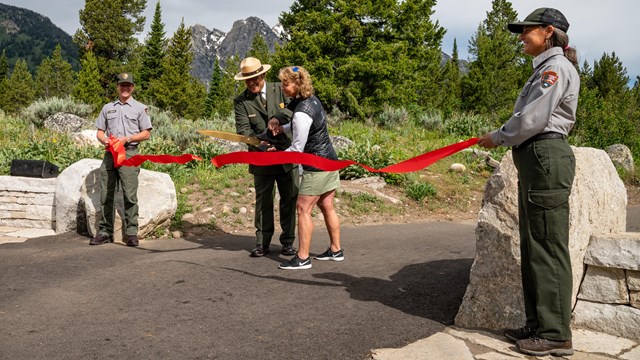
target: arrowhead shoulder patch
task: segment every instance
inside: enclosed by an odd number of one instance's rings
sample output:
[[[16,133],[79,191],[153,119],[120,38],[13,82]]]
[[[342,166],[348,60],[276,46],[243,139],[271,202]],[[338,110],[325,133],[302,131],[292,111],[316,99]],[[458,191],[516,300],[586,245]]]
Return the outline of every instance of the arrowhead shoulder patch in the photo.
[[[552,71],[545,71],[543,74],[541,79],[543,88],[547,88],[552,86],[556,83],[559,78],[556,72]]]

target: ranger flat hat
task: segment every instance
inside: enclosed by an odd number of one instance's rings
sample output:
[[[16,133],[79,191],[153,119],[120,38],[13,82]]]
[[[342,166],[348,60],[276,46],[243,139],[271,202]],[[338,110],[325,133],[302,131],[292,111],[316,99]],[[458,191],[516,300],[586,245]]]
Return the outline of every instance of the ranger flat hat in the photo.
[[[124,72],[117,75],[117,84],[126,83],[128,83],[135,84],[133,78],[133,76],[129,73]]]
[[[566,18],[559,10],[551,8],[538,8],[526,17],[523,21],[519,22],[509,23],[507,27],[510,32],[517,33],[522,33],[524,26],[539,25],[551,25],[567,33],[569,26],[569,24]]]
[[[268,64],[262,64],[257,58],[251,57],[243,59],[240,65],[241,71],[234,76],[234,80],[244,80],[252,78],[267,72],[272,66]]]

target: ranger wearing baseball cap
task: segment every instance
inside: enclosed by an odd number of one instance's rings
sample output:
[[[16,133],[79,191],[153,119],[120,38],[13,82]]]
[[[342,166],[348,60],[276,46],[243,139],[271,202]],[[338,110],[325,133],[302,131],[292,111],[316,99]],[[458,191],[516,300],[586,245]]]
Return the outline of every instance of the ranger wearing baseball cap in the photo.
[[[522,34],[523,32],[524,26],[535,25],[551,25],[558,29],[559,29],[566,33],[569,28],[569,24],[566,18],[559,10],[551,8],[539,8],[530,14],[522,21],[508,24],[508,30],[514,33]]]
[[[123,73],[119,73],[117,76],[117,84],[126,83],[133,84],[135,85],[133,78],[133,77],[130,73],[124,72]]]
[[[508,30],[519,35],[524,53],[533,57],[533,73],[518,96],[511,118],[500,128],[481,137],[478,141],[478,145],[489,148],[500,146],[512,147],[513,160],[518,173],[518,200],[522,287],[523,291],[525,320],[524,326],[517,329],[505,329],[503,335],[516,343],[516,348],[522,353],[535,356],[564,356],[573,354],[572,334],[570,329],[573,279],[569,245],[569,199],[575,172],[575,157],[566,137],[575,124],[580,84],[580,78],[576,69],[577,59],[575,49],[569,46],[568,30],[570,24],[560,11],[550,8],[541,8],[532,12],[522,21],[508,24]]]
[[[127,166],[115,167],[111,152],[106,151],[100,168],[101,212],[101,218],[94,238],[90,240],[90,245],[100,245],[113,242],[115,237],[115,214],[116,210],[115,199],[117,189],[121,187],[123,194],[124,212],[122,229],[124,230],[123,239],[127,246],[138,246],[138,216],[139,210],[137,194],[138,186],[139,167]],[[138,144],[142,141],[149,139],[152,128],[151,120],[148,113],[147,106],[134,99],[132,95],[135,89],[134,79],[131,73],[123,72],[116,75],[118,98],[103,107],[96,121],[97,139],[106,146],[110,144],[112,137],[118,138],[126,150],[126,157],[129,158],[138,154]]]

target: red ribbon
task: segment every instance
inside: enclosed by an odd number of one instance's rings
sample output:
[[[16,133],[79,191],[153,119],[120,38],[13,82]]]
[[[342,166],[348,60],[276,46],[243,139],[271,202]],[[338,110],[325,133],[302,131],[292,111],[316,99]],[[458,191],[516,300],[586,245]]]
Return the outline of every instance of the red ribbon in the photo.
[[[441,159],[474,145],[478,142],[478,138],[470,138],[470,139],[434,150],[401,162],[380,169],[376,169],[350,160],[331,160],[311,154],[294,152],[234,152],[217,156],[210,160],[217,168],[230,164],[248,164],[262,166],[282,164],[299,164],[308,165],[326,171],[333,171],[342,169],[352,165],[358,165],[371,172],[400,173],[414,172],[425,168]],[[203,160],[199,157],[191,154],[185,154],[177,156],[169,155],[136,155],[126,160],[126,152],[124,146],[117,137],[111,136],[107,149],[112,154],[115,167],[126,166],[139,166],[146,161],[157,163],[169,164],[173,163],[184,164],[193,160]]]
[[[171,155],[135,155],[128,159],[126,159],[126,151],[121,141],[117,138],[111,135],[109,139],[109,143],[107,149],[112,155],[114,162],[114,167],[127,166],[139,166],[146,161],[150,161],[155,163],[170,164],[175,163],[180,164],[184,164],[194,160],[203,160],[199,157],[191,154],[185,154],[177,156]]]
[[[351,160],[332,160],[306,153],[292,152],[235,152],[221,155],[214,157],[211,161],[217,168],[225,165],[242,163],[261,166],[293,163],[307,165],[326,171],[333,171],[342,169],[351,165],[358,165],[371,172],[402,173],[413,172],[423,169],[441,159],[474,145],[478,142],[478,138],[470,138],[468,140],[443,147],[390,166],[379,169],[372,168],[366,165],[361,164]]]

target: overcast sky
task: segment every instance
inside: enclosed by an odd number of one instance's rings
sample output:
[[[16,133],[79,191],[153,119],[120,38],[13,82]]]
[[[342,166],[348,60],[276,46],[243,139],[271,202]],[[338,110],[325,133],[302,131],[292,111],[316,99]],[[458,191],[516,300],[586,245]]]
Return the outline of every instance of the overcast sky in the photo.
[[[634,84],[636,76],[640,76],[640,46],[635,36],[640,33],[640,21],[636,18],[640,12],[640,3],[636,0],[610,0],[606,1],[586,0],[561,0],[549,1],[549,4],[527,0],[511,0],[512,5],[521,20],[537,7],[552,6],[562,11],[570,23],[569,35],[571,45],[577,48],[581,65],[586,60],[591,65],[605,53],[615,53],[627,70],[627,74]],[[281,12],[288,11],[294,0],[246,0],[242,1],[216,0],[161,0],[162,18],[167,36],[171,36],[184,17],[185,26],[200,24],[210,29],[215,28],[225,32],[230,30],[234,21],[253,16],[261,17],[270,27],[275,25]],[[465,60],[468,56],[467,50],[469,40],[491,9],[492,0],[440,0],[434,9],[434,17],[447,31],[441,50],[451,55],[453,39],[457,38],[459,57]],[[84,7],[85,0],[0,0],[1,3],[22,7],[39,13],[50,18],[53,23],[72,35],[79,28],[78,11]],[[141,38],[147,33],[154,13],[156,0],[148,0],[146,13],[147,21],[146,29]]]

